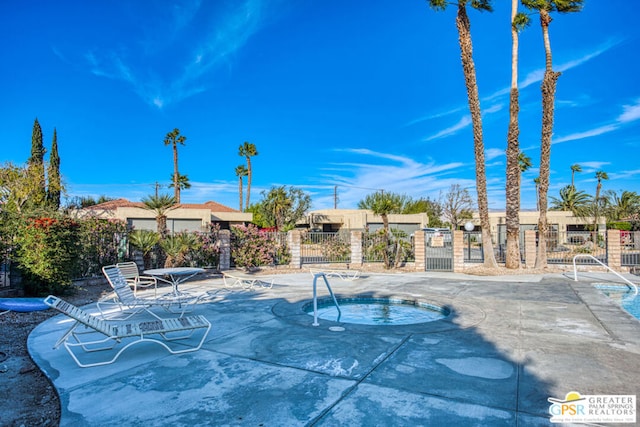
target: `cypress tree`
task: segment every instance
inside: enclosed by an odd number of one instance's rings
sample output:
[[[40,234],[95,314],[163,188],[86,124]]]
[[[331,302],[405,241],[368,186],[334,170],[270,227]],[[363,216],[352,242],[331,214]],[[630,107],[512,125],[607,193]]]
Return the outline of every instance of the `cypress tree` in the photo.
[[[36,118],[33,126],[31,156],[28,161],[28,172],[30,176],[36,184],[31,199],[33,207],[40,207],[44,206],[46,199],[46,187],[44,161],[44,156],[46,151],[43,144],[43,138],[41,126]]]
[[[54,129],[53,138],[50,155],[48,173],[47,205],[51,208],[57,211],[60,207],[61,191],[62,190],[60,172],[60,158],[58,153],[57,132],[55,128]]]

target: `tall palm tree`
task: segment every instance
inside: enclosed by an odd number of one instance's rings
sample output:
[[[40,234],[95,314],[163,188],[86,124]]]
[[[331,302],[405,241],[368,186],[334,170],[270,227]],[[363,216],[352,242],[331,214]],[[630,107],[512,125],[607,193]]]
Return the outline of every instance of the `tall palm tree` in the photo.
[[[507,160],[506,173],[506,210],[505,214],[506,224],[506,248],[505,267],[511,269],[516,269],[520,267],[519,228],[520,195],[521,173],[521,159],[524,155],[519,148],[519,131],[518,116],[519,110],[518,71],[518,56],[519,32],[529,21],[527,16],[518,13],[518,0],[512,0],[511,21],[512,47],[512,73],[510,95],[510,115],[507,138],[506,156]]]
[[[481,112],[475,66],[473,59],[473,50],[469,19],[467,13],[466,6],[469,2],[473,8],[482,11],[492,11],[491,0],[457,0],[457,7],[456,26],[458,31],[462,65],[472,123],[476,169],[476,187],[479,213],[481,225],[484,262],[484,266],[493,268],[497,267],[493,247],[489,217],[484,149]],[[435,10],[445,10],[450,3],[446,0],[429,0],[430,6]]]
[[[593,200],[593,209],[594,219],[593,217],[594,225],[594,230],[597,230],[598,219],[602,212],[602,208],[603,208],[605,204],[605,200],[601,199],[600,194],[602,187],[602,180],[609,180],[608,174],[604,171],[600,170],[595,173],[595,177],[597,181],[595,196]]]
[[[181,191],[182,190],[191,188],[191,183],[190,183],[187,175],[178,174],[178,185]],[[174,175],[172,175],[172,182],[173,183],[169,184],[169,188],[175,188]]]
[[[168,233],[167,226],[167,212],[168,212],[176,207],[176,202],[173,196],[166,195],[151,195],[142,199],[145,208],[154,212],[156,216],[157,230],[161,237],[162,238],[166,237]]]
[[[561,73],[553,71],[552,64],[552,55],[549,34],[549,26],[552,20],[550,16],[550,12],[558,12],[562,13],[577,12],[582,9],[582,0],[522,0],[522,4],[531,10],[539,11],[545,51],[545,71],[541,86],[542,96],[542,122],[540,168],[539,203],[539,214],[538,229],[541,237],[539,241],[535,268],[547,268],[546,241],[546,234],[548,230],[547,215],[547,198],[549,185],[551,142],[554,119],[554,105],[557,80]]]
[[[164,143],[165,146],[172,145],[173,151],[173,158],[174,166],[173,181],[174,195],[175,203],[180,204],[180,190],[181,189],[179,181],[180,179],[180,175],[178,169],[178,151],[177,144],[185,145],[186,137],[180,135],[180,132],[178,128],[174,128],[174,130],[170,132],[165,136]]]
[[[239,146],[239,155],[246,158],[247,166],[247,193],[245,206],[248,208],[250,205],[250,193],[252,182],[252,172],[251,157],[256,156],[259,154],[254,144],[245,141],[242,145]]]
[[[582,170],[581,165],[577,164],[574,164],[570,166],[571,172],[571,186],[575,188],[574,181],[574,176],[576,172],[582,172]]]
[[[243,212],[243,176],[247,176],[248,172],[247,168],[243,165],[240,165],[235,168],[235,173],[236,175],[239,179],[239,211]]]
[[[559,198],[551,197],[551,210],[567,211],[571,211],[575,217],[582,218],[588,217],[590,213],[591,197],[586,193],[582,191],[577,191],[574,186],[569,185],[562,188],[559,193]]]

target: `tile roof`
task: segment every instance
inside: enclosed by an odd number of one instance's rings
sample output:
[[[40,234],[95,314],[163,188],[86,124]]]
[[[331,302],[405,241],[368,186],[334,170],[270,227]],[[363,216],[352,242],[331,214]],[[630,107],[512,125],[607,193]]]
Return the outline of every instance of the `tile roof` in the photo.
[[[132,202],[124,198],[120,198],[84,208],[86,209],[95,210],[115,210],[119,207],[133,207],[144,208],[144,203],[140,202]],[[189,209],[208,209],[212,212],[239,212],[239,211],[213,201],[208,201],[201,204],[181,204],[176,208]]]

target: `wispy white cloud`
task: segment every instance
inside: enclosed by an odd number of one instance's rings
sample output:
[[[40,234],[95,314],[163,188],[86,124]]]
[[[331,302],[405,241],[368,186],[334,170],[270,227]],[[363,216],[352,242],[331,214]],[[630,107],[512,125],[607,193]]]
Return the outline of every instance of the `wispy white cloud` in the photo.
[[[224,12],[223,16],[216,15],[201,6],[202,2],[196,2],[184,7],[171,6],[165,15],[170,16],[173,21],[162,26],[171,30],[161,32],[163,39],[159,40],[157,31],[153,36],[153,40],[131,40],[125,49],[95,49],[84,55],[92,73],[98,76],[126,82],[143,100],[151,105],[161,108],[207,90],[213,81],[212,74],[231,60],[232,56],[245,46],[249,39],[263,27],[269,15],[267,4],[264,0],[245,0],[241,2],[233,2],[233,8]],[[174,63],[166,67],[166,59],[159,62],[158,57],[167,53],[162,49],[172,45],[177,40],[184,36],[185,32],[192,30],[194,25],[211,29],[196,39],[190,38],[188,45],[194,47],[181,58],[174,58]],[[157,64],[163,69],[154,69],[152,64]],[[206,25],[201,24],[203,19],[208,21]],[[201,16],[209,12],[211,16]]]
[[[356,161],[330,163],[325,169],[323,179],[330,182],[339,187],[339,197],[342,205],[354,206],[368,194],[381,189],[402,194],[409,194],[415,197],[429,197],[436,200],[441,192],[446,191],[454,182],[466,187],[475,185],[474,180],[460,179],[455,172],[468,166],[460,162],[454,162],[439,164],[432,161],[420,162],[412,157],[356,148],[335,150],[343,153],[355,155]],[[331,196],[314,198],[314,208],[334,206]]]
[[[472,123],[471,116],[469,115],[464,115],[456,124],[452,126],[442,130],[435,134],[424,139],[424,141],[429,141],[450,136],[467,127]]]
[[[634,104],[630,105],[624,105],[622,114],[618,116],[617,121],[621,123],[626,123],[634,121],[640,119],[640,98],[637,98]]]
[[[500,156],[503,156],[506,152],[502,149],[494,148],[490,148],[485,150],[485,159],[488,161]]]
[[[581,65],[595,58],[608,51],[623,41],[619,39],[611,39],[596,47],[594,50],[583,55],[565,62],[555,67],[556,70],[564,72]],[[467,127],[472,123],[470,117],[467,113],[454,125],[440,131],[424,139],[426,141],[448,137]],[[408,126],[438,118],[456,114],[462,111],[467,111],[467,105],[461,105],[461,106],[434,113],[412,120],[405,125]],[[541,68],[529,72],[518,84],[519,90],[522,90],[534,84],[541,82],[544,75],[545,69]],[[509,95],[510,87],[506,87],[482,98],[482,102],[490,102]],[[501,103],[492,105],[483,110],[483,116],[501,111],[504,105]],[[640,114],[634,110],[629,114]]]
[[[586,162],[576,162],[581,166],[582,172],[583,173],[591,173],[602,169],[606,166],[610,164],[610,162],[594,161],[588,161]]]
[[[623,112],[619,115],[610,123],[608,123],[594,128],[553,139],[553,144],[584,139],[612,132],[621,128],[622,126],[635,121],[640,120],[640,98],[637,98],[634,104],[622,106]]]

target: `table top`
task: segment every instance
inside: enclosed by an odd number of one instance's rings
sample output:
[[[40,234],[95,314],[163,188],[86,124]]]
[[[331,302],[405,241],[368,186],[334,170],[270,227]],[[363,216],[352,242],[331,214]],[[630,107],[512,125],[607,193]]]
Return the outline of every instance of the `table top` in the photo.
[[[144,274],[155,276],[168,275],[182,275],[197,274],[206,271],[202,268],[190,267],[175,267],[173,268],[164,268],[145,270]]]

